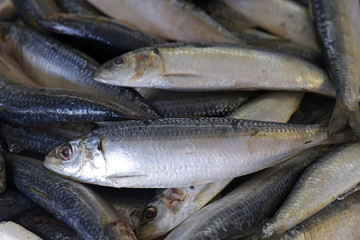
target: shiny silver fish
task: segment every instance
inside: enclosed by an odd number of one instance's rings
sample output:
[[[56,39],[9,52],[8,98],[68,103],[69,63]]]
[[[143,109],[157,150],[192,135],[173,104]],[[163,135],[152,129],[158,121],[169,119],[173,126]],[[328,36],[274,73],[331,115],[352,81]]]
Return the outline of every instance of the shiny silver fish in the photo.
[[[159,88],[172,90],[193,91],[236,90],[253,90],[257,89],[270,90],[306,91],[335,96],[334,90],[325,72],[314,65],[302,59],[268,50],[243,47],[237,45],[221,44],[190,44],[168,43],[136,50],[115,58],[97,68],[93,75],[94,79],[104,83],[122,86]]]
[[[178,118],[141,121],[124,121],[108,127],[100,128],[81,138],[75,139],[58,147],[48,154],[45,160],[45,165],[48,169],[64,176],[84,182],[113,187],[161,188],[170,187],[180,187],[203,184],[248,174],[269,167],[302,150],[331,141],[326,135],[326,128],[319,125],[302,125],[219,118],[200,118],[196,119]],[[346,136],[341,136],[336,140],[342,142]]]
[[[360,173],[356,170],[360,168],[360,143],[355,143],[342,146],[320,159],[307,169],[301,177],[290,195],[277,212],[266,224],[263,229],[263,239],[271,239],[280,237],[284,232],[308,218],[338,198],[342,197],[352,191],[357,190],[356,186],[360,183]]]

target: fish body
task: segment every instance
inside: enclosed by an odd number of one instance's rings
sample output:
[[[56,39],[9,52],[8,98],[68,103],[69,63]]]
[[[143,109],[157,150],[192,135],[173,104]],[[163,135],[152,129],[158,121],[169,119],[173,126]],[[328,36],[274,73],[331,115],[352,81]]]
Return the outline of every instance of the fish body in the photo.
[[[82,239],[136,239],[129,225],[125,223],[114,213],[112,208],[108,205],[94,192],[83,185],[60,177],[46,170],[41,161],[31,158],[19,155],[9,153],[7,156],[8,164],[12,182],[27,196],[73,228]]]
[[[360,112],[357,97],[359,93],[360,85],[360,70],[358,67],[360,63],[360,31],[359,27],[360,17],[360,10],[359,1],[355,0],[348,0],[344,1],[336,0],[325,1],[319,0],[311,1],[311,8],[320,39],[324,50],[324,56],[330,78],[333,83],[336,90],[337,100],[329,126],[329,134],[336,132],[349,122],[350,125],[359,136],[360,134]]]
[[[150,239],[162,236],[176,227],[182,222],[195,213],[205,205],[223,189],[225,188],[232,179],[217,182],[181,188],[172,188],[160,190],[153,199],[149,202],[147,207],[143,212],[142,217],[139,222],[137,228],[136,233],[139,239]],[[297,109],[298,105],[302,98],[303,93],[281,92],[275,92],[273,93],[266,93],[254,98],[228,116],[233,118],[281,122],[287,122],[292,113]],[[281,104],[282,108],[277,107]]]
[[[231,239],[231,237],[245,232],[251,228],[260,225],[273,214],[290,192],[292,187],[307,165],[326,152],[325,149],[314,148],[305,151],[276,166],[257,173],[234,190],[220,199],[204,207],[186,220],[166,237],[166,240],[209,239]]]
[[[0,234],[3,239],[18,239],[37,240],[41,240],[43,239],[28,230],[17,224],[11,221],[5,221],[0,223]]]
[[[43,16],[39,21],[42,27],[55,33],[68,36],[79,39],[84,43],[88,42],[90,45],[94,45],[103,50],[112,51],[115,56],[117,56],[126,52],[143,47],[150,46],[163,42],[163,41],[134,29],[127,27],[116,21],[109,18],[96,16],[69,14],[65,14],[56,14],[48,16]]]
[[[180,187],[203,184],[248,174],[271,166],[300,151],[326,142],[326,136],[325,129],[319,125],[294,125],[278,123],[219,118],[200,118],[196,119],[178,118],[143,121],[124,121],[108,127],[99,128],[86,136],[73,140],[58,147],[48,154],[45,161],[45,167],[57,173],[84,182],[113,187],[146,187],[151,188]]]
[[[56,0],[60,7],[68,13],[78,14],[91,15],[102,15],[101,12],[100,12],[85,0]]]
[[[192,91],[237,90],[253,90],[257,89],[268,90],[307,91],[334,96],[334,91],[325,72],[314,65],[299,58],[263,49],[243,47],[237,45],[211,44],[189,44],[169,43],[141,49],[130,52],[116,58],[100,66],[93,74],[95,80],[105,83],[122,86],[159,88],[171,90]]]
[[[98,63],[94,60],[52,38],[32,29],[22,26],[4,23],[0,23],[0,30],[1,37],[0,46],[7,52],[12,53],[15,58],[25,72],[27,74],[39,84],[46,87],[71,89],[75,91],[103,98],[111,101],[128,114],[130,119],[153,118],[157,118],[158,115],[135,90],[128,88],[110,86],[97,82],[92,79],[92,73],[98,67]]]
[[[356,192],[341,200],[337,200],[311,217],[286,232],[281,236],[280,240],[298,240],[315,239],[319,240],[336,239],[356,240],[360,238],[360,232],[358,227],[358,223],[360,220],[360,192]]]
[[[342,195],[352,191],[360,182],[360,176],[358,172],[353,170],[359,167],[360,143],[354,143],[341,146],[317,161],[305,171],[294,188],[292,192],[276,213],[266,224],[263,229],[263,237],[266,239],[271,237],[276,238],[281,236],[284,232],[308,218],[335,200]]]
[[[167,40],[185,42],[227,42],[234,43],[242,41],[234,36],[200,9],[196,8],[193,4],[182,0],[149,0],[145,1],[139,0],[108,0],[104,1],[88,0],[91,3],[103,12],[124,24],[150,34]]]

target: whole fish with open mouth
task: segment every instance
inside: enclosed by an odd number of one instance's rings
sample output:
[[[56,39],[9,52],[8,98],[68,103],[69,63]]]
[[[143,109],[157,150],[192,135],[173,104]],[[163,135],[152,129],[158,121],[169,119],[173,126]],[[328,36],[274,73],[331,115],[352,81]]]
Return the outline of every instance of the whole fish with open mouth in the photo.
[[[95,0],[87,0],[92,4],[106,14],[116,19],[125,25],[135,28],[147,33],[167,40],[185,42],[221,42],[238,43],[242,41],[237,38],[215,21],[203,11],[197,8],[189,2],[182,0],[149,0],[145,1],[139,0],[107,0],[103,1]]]
[[[8,153],[6,158],[11,180],[16,186],[20,190],[30,198],[37,203],[73,228],[82,239],[87,240],[104,240],[108,239],[131,240],[135,240],[136,238],[129,225],[122,220],[107,203],[94,192],[85,186],[79,183],[62,178],[48,171],[43,165],[42,161],[24,156]]]
[[[360,136],[360,110],[357,98],[360,87],[360,71],[359,67],[360,63],[360,30],[359,26],[360,18],[360,5],[358,0],[311,0],[311,8],[315,22],[324,50],[324,55],[331,81],[332,81],[336,90],[337,100],[329,126],[329,135],[335,133],[349,123],[357,135]]]
[[[111,86],[97,82],[92,79],[92,73],[98,67],[98,63],[94,60],[58,41],[31,28],[3,22],[0,25],[0,48],[6,52],[11,54],[21,66],[25,73],[27,73],[31,78],[42,86],[54,88],[64,88],[94,96],[100,97],[112,102],[117,105],[119,109],[123,109],[131,119],[157,118],[159,116],[136,91],[130,88]]]
[[[360,168],[360,143],[349,144],[343,145],[321,158],[306,170],[294,187],[292,192],[273,217],[264,225],[263,232],[263,239],[275,239],[281,236],[287,230],[298,224],[311,216],[338,198],[343,198],[350,193],[359,189],[360,177],[360,172],[356,170]]]
[[[231,179],[217,182],[181,188],[173,188],[160,190],[144,210],[142,217],[138,223],[136,234],[139,239],[152,239],[163,235],[173,229],[182,222],[197,211],[206,204],[213,198],[233,180]],[[292,114],[297,108],[303,96],[303,93],[283,92],[272,92],[265,93],[251,100],[228,116],[232,118],[280,122],[287,122]],[[282,108],[278,108],[279,104],[281,104]]]
[[[296,57],[264,49],[243,47],[230,44],[192,44],[168,43],[136,50],[117,57],[100,66],[93,74],[94,79],[104,83],[122,86],[159,88],[171,90],[192,91],[237,90],[254,90],[258,89],[265,90],[308,91],[332,96],[336,96],[334,90],[325,72],[311,63]]]
[[[75,139],[56,148],[45,157],[45,166],[52,171],[64,176],[84,182],[100,185],[116,187],[155,188],[180,187],[203,184],[236,177],[252,173],[271,166],[300,151],[308,148],[334,141],[340,141],[353,140],[353,136],[341,133],[333,139],[327,139],[326,128],[320,125],[303,125],[289,124],[209,117],[193,119],[183,118],[172,118],[143,121],[125,121],[106,127],[100,128],[81,138]]]

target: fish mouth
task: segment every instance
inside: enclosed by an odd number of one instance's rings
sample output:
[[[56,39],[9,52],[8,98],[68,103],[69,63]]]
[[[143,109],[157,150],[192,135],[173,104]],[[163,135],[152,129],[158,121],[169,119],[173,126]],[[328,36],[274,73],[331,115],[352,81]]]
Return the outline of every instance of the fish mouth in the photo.
[[[61,173],[64,169],[64,167],[55,156],[56,152],[57,149],[53,149],[45,158],[44,165],[48,170],[58,173]]]
[[[92,76],[95,81],[98,81],[103,83],[107,83],[114,80],[116,78],[116,74],[114,70],[113,69],[113,64],[109,62],[108,62],[103,65],[99,67],[94,71]]]

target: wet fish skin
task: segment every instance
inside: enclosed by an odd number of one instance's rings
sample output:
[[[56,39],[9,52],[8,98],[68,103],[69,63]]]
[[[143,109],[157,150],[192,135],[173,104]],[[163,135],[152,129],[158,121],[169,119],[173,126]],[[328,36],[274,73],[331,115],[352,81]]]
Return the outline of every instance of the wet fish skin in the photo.
[[[357,171],[352,171],[359,167],[360,143],[353,143],[341,146],[317,161],[305,171],[295,186],[292,192],[273,217],[263,226],[263,239],[279,238],[284,232],[308,218],[335,200],[340,196],[347,193],[355,188],[360,182],[360,177]]]
[[[286,232],[281,236],[280,240],[296,240],[315,239],[319,240],[334,239],[339,239],[356,240],[360,238],[360,234],[358,226],[358,223],[360,219],[360,192],[356,192],[341,200],[337,200],[311,217]]]
[[[93,75],[95,80],[109,84],[136,87],[151,87],[171,90],[192,91],[237,90],[269,90],[308,91],[333,96],[335,92],[324,71],[312,64],[299,58],[264,49],[244,47],[238,45],[224,44],[191,44],[169,43],[146,48],[139,49],[125,54],[111,60],[97,68]]]
[[[167,91],[155,89],[145,97],[160,115],[167,118],[176,117],[199,117],[222,116],[231,111],[239,107],[250,98],[253,94],[249,92],[238,92],[234,91],[222,92],[181,92]]]
[[[286,157],[308,148],[330,141],[326,136],[326,129],[319,125],[301,125],[220,118],[167,118],[155,120],[141,121],[123,121],[108,127],[99,128],[82,138],[75,139],[58,147],[48,154],[45,160],[45,167],[57,173],[84,182],[120,188],[124,187],[147,188],[180,187],[203,184],[247,174],[272,166]],[[344,136],[340,136],[337,140],[344,141]],[[64,154],[70,158],[64,161]],[[170,160],[169,155],[173,156]]]
[[[16,11],[25,21],[28,25],[37,28],[39,28],[37,21],[38,18],[43,15],[52,14],[56,12],[60,12],[60,10],[54,0],[11,0],[14,6]]]
[[[87,0],[92,4],[106,14],[116,19],[125,25],[135,28],[147,33],[167,40],[185,42],[224,42],[237,43],[242,41],[237,38],[206,14],[206,13],[189,2],[182,0],[149,0],[145,1],[139,0],[110,0],[107,1]]]
[[[52,32],[63,35],[71,36],[91,45],[94,45],[104,50],[112,51],[115,56],[117,56],[126,52],[143,47],[150,46],[163,42],[163,41],[134,29],[127,27],[116,21],[106,17],[92,16],[87,15],[67,14],[59,13],[61,14],[56,14],[44,16],[38,21],[41,27]]]
[[[257,173],[237,188],[222,198],[204,207],[186,220],[166,237],[166,240],[174,240],[179,239],[183,240],[192,239],[229,239],[233,236],[245,232],[251,228],[260,225],[275,212],[289,193],[298,178],[308,165],[327,151],[327,147],[309,149],[280,164]]]
[[[12,220],[21,215],[24,214],[32,209],[38,208],[39,206],[34,202],[18,190],[16,189],[7,189],[6,191],[0,194],[0,221],[5,221]]]
[[[62,9],[63,9],[68,13],[78,14],[91,15],[96,15],[94,16],[102,15],[102,13],[100,12],[85,0],[56,0],[56,1],[61,8]]]
[[[78,236],[82,239],[136,239],[129,225],[125,223],[114,213],[112,208],[105,203],[96,193],[79,183],[64,179],[46,170],[41,161],[31,158],[15,154],[8,153],[7,158],[11,181],[25,194],[59,219],[65,222],[77,232]]]
[[[360,39],[360,29],[357,28],[360,21],[360,5],[358,0],[348,0],[344,1],[334,0],[327,1],[317,0],[313,0],[310,5],[318,32],[324,51],[324,56],[330,78],[333,83],[336,90],[337,101],[333,113],[329,126],[329,135],[333,134],[343,127],[349,122],[350,125],[359,136],[360,134],[360,129],[358,126],[360,123],[360,112],[357,97],[359,93],[360,85],[360,78],[359,80],[360,71],[358,67],[360,63],[360,49],[359,45]]]
[[[82,122],[91,121],[111,121],[122,120],[126,117],[123,113],[122,109],[119,110],[117,105],[99,98],[92,97],[68,90],[43,88],[34,88],[11,84],[4,78],[0,76],[0,119],[11,124],[26,125],[64,121],[78,121]]]
[[[159,191],[155,197],[150,201],[147,208],[143,211],[143,215],[137,226],[136,234],[139,239],[151,239],[165,234],[174,228],[201,208],[206,204],[224,188],[225,188],[232,179],[223,181],[182,188],[172,188]],[[292,113],[295,111],[302,98],[303,93],[283,92],[272,92],[265,93],[252,99],[226,117],[242,119],[260,120],[278,122],[287,122]],[[151,214],[155,212],[157,214]]]
[[[110,100],[115,104],[131,119],[156,118],[159,116],[136,91],[130,88],[111,86],[96,82],[92,78],[92,74],[99,64],[96,61],[50,37],[42,34],[35,30],[27,27],[12,24],[0,23],[0,34],[1,38],[0,45],[5,51],[15,54],[15,58],[27,74],[38,83],[43,86],[55,88],[64,88]]]
[[[0,129],[0,134],[5,140],[9,151],[17,153],[26,150],[39,153],[46,155],[48,153],[57,146],[68,139],[32,130],[26,130],[22,128],[14,128],[8,125],[3,124]]]
[[[29,211],[22,215],[14,219],[13,221],[29,230],[45,240],[77,240],[81,239],[77,236],[76,232],[63,222],[57,219],[49,213],[44,210],[40,208],[40,209],[33,210]]]

